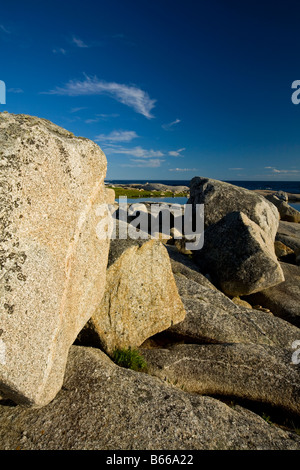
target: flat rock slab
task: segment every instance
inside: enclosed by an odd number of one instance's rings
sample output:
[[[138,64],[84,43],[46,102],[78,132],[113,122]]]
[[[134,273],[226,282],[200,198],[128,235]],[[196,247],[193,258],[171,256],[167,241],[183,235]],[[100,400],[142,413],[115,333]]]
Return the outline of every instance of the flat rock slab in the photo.
[[[61,387],[69,348],[80,330],[93,313],[104,292],[107,260],[109,245],[108,240],[99,240],[95,229],[101,219],[96,213],[97,205],[105,203],[108,196],[104,189],[104,179],[106,172],[106,157],[94,142],[80,138],[48,121],[30,116],[0,113],[0,157],[1,219],[0,264],[1,268],[0,285],[1,294],[0,313],[1,350],[0,357],[0,390],[16,402],[32,406],[41,406],[52,400]]]
[[[173,335],[179,341],[199,343],[232,343],[263,344],[291,349],[294,341],[300,338],[300,329],[293,325],[269,313],[247,308],[234,304],[230,299],[220,292],[198,283],[179,274],[175,274],[177,287],[186,311],[186,316],[184,320],[168,329],[168,333]]]
[[[246,297],[244,298],[253,305],[258,304],[271,310],[273,314],[299,327],[300,327],[300,266],[298,266],[286,263],[280,263],[286,280],[276,286],[265,289],[259,292]]]
[[[183,386],[186,391],[203,395],[212,395],[234,397],[262,403],[282,408],[296,414],[300,415],[300,373],[299,366],[291,363],[292,356],[291,351],[268,346],[239,344],[226,344],[222,345],[177,345],[168,349],[140,349],[147,362],[149,373],[168,381],[179,387]]]
[[[293,450],[300,449],[300,438],[295,434],[270,425],[256,414],[238,406],[233,409],[216,399],[189,394],[148,375],[121,368],[112,363],[101,351],[95,349],[71,346],[63,388],[51,403],[40,409],[25,409],[19,406],[13,407],[0,405],[0,450],[160,450],[224,450],[228,449],[255,450]]]

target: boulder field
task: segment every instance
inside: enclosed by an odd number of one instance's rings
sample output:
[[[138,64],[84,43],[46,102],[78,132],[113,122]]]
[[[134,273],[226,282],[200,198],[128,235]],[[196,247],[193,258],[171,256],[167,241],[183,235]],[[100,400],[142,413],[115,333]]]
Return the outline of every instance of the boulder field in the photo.
[[[0,113],[1,262],[0,353],[0,450],[300,450],[300,386],[299,271],[297,250],[300,245],[299,223],[282,219],[283,208],[290,217],[286,198],[279,194],[274,199],[219,181],[198,177],[191,180],[189,204],[195,217],[200,205],[204,204],[203,245],[194,250],[185,248],[191,236],[176,226],[186,218],[183,208],[171,220],[170,233],[163,232],[159,213],[150,212],[151,204],[133,207],[126,219],[119,220],[121,212],[112,191],[105,188],[106,158],[99,146],[87,139],[78,137],[46,120],[30,116]],[[154,236],[149,225],[143,231],[134,220],[140,214],[157,228]],[[112,223],[117,235],[112,238]]]

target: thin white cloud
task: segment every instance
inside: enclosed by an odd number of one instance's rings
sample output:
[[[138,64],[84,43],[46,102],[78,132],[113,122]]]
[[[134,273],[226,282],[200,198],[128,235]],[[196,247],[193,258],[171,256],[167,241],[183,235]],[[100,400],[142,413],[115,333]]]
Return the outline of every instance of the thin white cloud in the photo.
[[[12,93],[18,94],[23,93],[25,92],[20,88],[9,88],[7,91],[7,92]]]
[[[113,113],[107,114],[103,113],[101,114],[96,114],[96,116],[100,118],[105,120],[109,118],[113,118],[121,116],[119,114]]]
[[[159,150],[147,149],[141,148],[143,147],[138,146],[131,148],[126,148],[119,146],[115,145],[117,146],[111,146],[106,148],[105,151],[108,154],[122,154],[131,156],[131,157],[147,159],[152,158],[159,158],[165,155]]]
[[[179,149],[175,151],[170,151],[168,152],[169,156],[177,157],[181,157],[184,155],[181,155],[181,152],[187,149],[183,148],[180,148],[182,149]]]
[[[77,47],[82,48],[88,48],[89,46],[83,42],[80,38],[73,36],[72,39],[72,43],[76,45]]]
[[[154,117],[151,112],[155,105],[156,100],[150,99],[149,94],[135,86],[130,86],[114,82],[107,82],[103,80],[99,80],[97,77],[91,78],[86,75],[86,79],[82,81],[76,80],[71,80],[63,87],[58,87],[55,89],[48,92],[44,92],[43,94],[51,94],[73,96],[101,95],[105,94],[111,97],[117,101],[132,108],[136,112],[143,115],[149,119]]]
[[[110,132],[110,134],[101,134],[97,136],[96,136],[95,140],[101,142],[129,142],[134,139],[138,137],[138,136],[135,131],[128,131],[117,130]]]
[[[243,168],[236,167],[232,168],[229,168],[229,170],[238,171],[245,169]]]
[[[7,34],[11,34],[11,30],[10,32],[7,28],[3,27],[5,26],[1,24],[0,26],[0,30],[3,32]]]
[[[198,169],[194,168],[176,168],[172,169],[169,169],[169,171],[176,172],[187,172],[198,171]]]
[[[82,110],[89,109],[86,107],[77,107],[73,108],[69,111],[72,113],[76,113]]]
[[[88,124],[99,122],[99,118],[94,118],[89,119],[86,119],[84,122]]]
[[[153,168],[157,168],[161,166],[161,163],[165,161],[166,160],[158,159],[151,159],[147,160],[139,159],[132,159],[130,161],[134,163],[130,164],[123,164],[120,166],[125,167],[138,167]]]
[[[181,122],[181,120],[179,119],[177,119],[169,123],[165,124],[162,125],[162,128],[166,130],[168,130],[172,129],[173,126]]]
[[[267,169],[271,169],[274,174],[299,174],[300,172],[300,170],[282,169],[280,169],[280,170],[274,167],[268,166],[263,168]]]
[[[61,54],[65,55],[66,54],[66,50],[62,48],[56,48],[58,49],[54,49],[51,51],[55,54]]]

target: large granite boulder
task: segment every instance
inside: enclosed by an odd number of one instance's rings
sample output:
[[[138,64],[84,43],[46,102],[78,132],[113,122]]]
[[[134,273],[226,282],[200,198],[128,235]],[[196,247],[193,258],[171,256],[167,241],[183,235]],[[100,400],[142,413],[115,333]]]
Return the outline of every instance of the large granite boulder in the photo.
[[[175,283],[168,254],[162,243],[156,240],[112,240],[111,244],[104,296],[92,317],[80,335],[79,340],[85,343],[87,337],[93,340],[94,344],[98,344],[110,355],[115,349],[124,348],[134,348],[139,346],[149,337],[183,320],[186,314]]]
[[[195,258],[198,264],[202,266],[202,270],[209,273],[214,280],[214,282],[222,291],[228,295],[234,296],[247,295],[275,285],[284,281],[282,270],[275,254],[273,241],[271,237],[267,236],[265,231],[245,214],[242,212],[231,212],[217,222],[206,229],[204,235],[204,245],[202,249],[195,252]]]
[[[243,212],[251,220],[260,226],[260,227],[273,241],[277,231],[279,219],[278,211],[276,207],[262,196],[252,191],[224,182],[212,179],[200,177],[195,177],[191,180],[190,191],[190,198],[187,203],[191,204],[195,207],[198,204],[204,204],[205,219],[204,220],[205,228],[219,221],[225,216],[231,212]]]
[[[1,291],[0,324],[1,343],[0,378],[0,390],[16,402],[31,406],[43,406],[53,399],[61,387],[69,348],[81,329],[94,312],[102,297],[104,291],[109,242],[96,236],[96,227],[100,220],[96,213],[97,206],[106,202],[107,195],[104,190],[104,179],[106,172],[106,158],[100,148],[90,140],[78,137],[46,120],[24,115],[0,113],[1,245],[0,249],[1,269],[0,285]]]
[[[226,396],[263,403],[283,409],[294,414],[300,415],[300,380],[299,366],[292,363],[292,351],[264,345],[243,344],[189,345],[182,344],[166,349],[144,349],[140,350],[148,365],[148,372],[179,387],[183,387],[186,391],[203,395]]]
[[[237,405],[233,408],[214,398],[187,393],[146,374],[118,367],[102,352],[93,348],[87,348],[72,346],[70,350],[63,387],[54,400],[42,409],[25,409],[19,406],[11,407],[0,402],[0,450],[109,450],[114,451],[157,450],[233,450],[300,450],[300,438],[294,433],[269,424],[258,415]]]

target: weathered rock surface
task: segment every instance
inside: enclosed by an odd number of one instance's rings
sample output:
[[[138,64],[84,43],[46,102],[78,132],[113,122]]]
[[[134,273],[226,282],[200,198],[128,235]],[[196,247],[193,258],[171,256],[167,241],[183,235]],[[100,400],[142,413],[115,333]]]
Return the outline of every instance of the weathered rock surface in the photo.
[[[300,225],[295,223],[283,221],[280,221],[279,224],[278,230],[276,236],[276,240],[280,241],[290,248],[296,252],[300,250]]]
[[[277,208],[263,197],[256,193],[240,187],[223,182],[207,178],[200,177],[196,177],[191,180],[190,195],[189,203],[195,207],[196,204],[204,204],[205,218],[205,228],[218,222],[225,216],[231,212],[243,212],[251,220],[260,226],[263,231],[274,241],[278,226],[279,216]]]
[[[174,342],[182,341],[192,343],[233,343],[258,344],[281,347],[290,350],[294,341],[300,337],[300,329],[281,319],[276,317],[271,314],[237,305],[220,292],[202,285],[179,274],[175,274],[177,287],[186,311],[186,316],[184,320],[168,329],[166,333],[174,338]]]
[[[171,268],[168,254],[165,248],[159,241],[151,240],[145,242],[132,240],[112,240],[108,266],[105,291],[103,298],[96,311],[88,323],[85,334],[88,334],[88,330],[92,331],[93,337],[98,336],[100,344],[106,352],[111,353],[117,348],[134,348],[139,346],[149,337],[183,320],[186,314],[178,292]]]
[[[274,195],[267,195],[266,198],[277,207],[280,217],[281,220],[290,222],[299,223],[300,221],[300,212],[291,206],[285,201],[279,198],[278,196]]]
[[[295,258],[295,254],[294,250],[293,250],[280,241],[276,240],[274,243],[275,255],[276,253],[277,258],[282,260],[283,261],[288,258],[289,259],[294,260]]]
[[[87,139],[74,137],[71,133],[45,120],[29,116],[0,113],[1,238],[1,297],[0,326],[1,336],[0,389],[17,402],[34,406],[44,405],[54,398],[62,384],[68,350],[80,330],[93,313],[104,292],[108,247],[108,240],[100,241],[96,235],[96,226],[100,219],[96,214],[97,205],[106,202],[103,182],[106,171],[106,157],[98,146]]]
[[[300,327],[300,267],[286,263],[280,263],[285,277],[285,281],[278,285],[261,291],[247,297],[246,300],[249,301],[252,305],[259,304],[271,310],[273,314],[299,327]]]
[[[199,394],[235,397],[263,403],[282,408],[294,413],[300,414],[300,381],[299,366],[291,364],[291,351],[269,346],[238,344],[226,344],[222,345],[177,345],[168,349],[140,349],[148,365],[148,372],[179,387],[183,386],[186,391]]]
[[[204,237],[204,247],[195,253],[196,262],[206,271],[211,275],[215,283],[222,291],[228,295],[235,296],[247,295],[277,284],[284,280],[283,274],[274,251],[274,244],[272,239],[255,223],[251,220],[242,212],[231,212],[216,223],[205,230]]]
[[[116,366],[98,349],[71,346],[63,388],[51,403],[40,409],[27,409],[0,405],[0,448],[6,450],[170,450],[190,450],[194,449],[221,450],[231,449],[252,450],[275,450],[300,449],[300,438],[295,434],[270,425],[257,415],[239,406],[232,408],[213,398],[186,393],[153,377]]]

